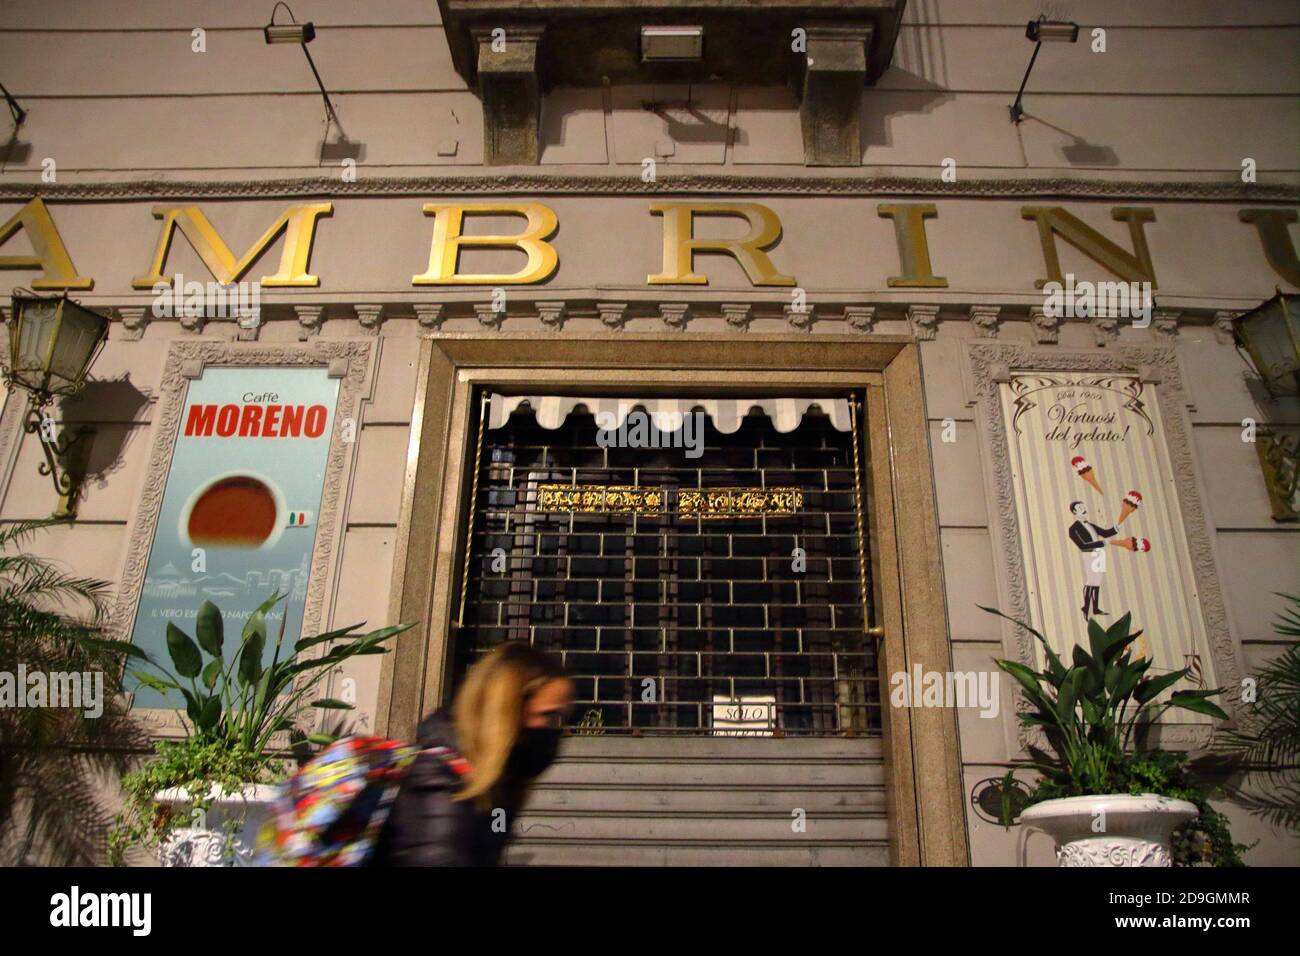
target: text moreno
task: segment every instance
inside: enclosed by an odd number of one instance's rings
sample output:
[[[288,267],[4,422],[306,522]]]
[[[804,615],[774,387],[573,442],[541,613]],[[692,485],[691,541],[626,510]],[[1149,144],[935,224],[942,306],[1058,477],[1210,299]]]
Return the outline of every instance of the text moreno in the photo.
[[[196,404],[190,406],[183,434],[188,437],[233,437],[296,438],[301,437],[316,438],[323,434],[328,415],[325,405],[234,405]]]

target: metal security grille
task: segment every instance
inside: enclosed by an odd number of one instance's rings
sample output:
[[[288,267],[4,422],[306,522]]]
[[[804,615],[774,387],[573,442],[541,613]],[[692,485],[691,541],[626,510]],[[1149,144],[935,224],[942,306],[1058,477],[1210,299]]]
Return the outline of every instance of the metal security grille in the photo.
[[[840,432],[813,409],[792,432],[779,433],[764,414],[749,414],[733,435],[705,424],[703,454],[690,459],[682,447],[599,447],[596,421],[579,406],[558,429],[541,428],[526,405],[479,438],[475,494],[454,681],[475,658],[505,640],[524,640],[559,655],[577,684],[577,733],[672,733],[736,735],[875,733],[880,727],[874,640],[865,633],[863,599],[867,569],[859,564],[865,541],[855,494],[856,431]]]

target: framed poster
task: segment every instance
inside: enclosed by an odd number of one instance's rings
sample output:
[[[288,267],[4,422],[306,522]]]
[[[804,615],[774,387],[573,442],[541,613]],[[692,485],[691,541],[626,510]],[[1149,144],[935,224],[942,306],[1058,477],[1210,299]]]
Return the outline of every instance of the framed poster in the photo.
[[[269,614],[265,664],[271,663],[281,619],[287,614],[284,639],[290,646],[300,635],[328,448],[332,435],[339,383],[323,368],[229,368],[210,368],[188,387],[131,640],[155,659],[170,666],[165,637],[169,621],[192,635],[198,605],[208,599],[223,611],[229,640],[238,640],[237,627],[273,593],[287,596]],[[157,690],[128,683],[135,707],[164,707],[168,704]]]
[[[1218,702],[1235,720],[1243,671],[1239,643],[1230,628],[1191,438],[1190,407],[1176,350],[1164,345],[1117,344],[1088,351],[1062,350],[1050,345],[974,340],[965,344],[968,397],[977,410],[999,608],[1043,632],[1061,654],[1086,638],[1085,595],[1090,614],[1106,625],[1128,611],[1144,633],[1134,651],[1151,655],[1157,673],[1191,668],[1183,688],[1226,688]],[[1209,746],[1216,727],[1210,719],[1178,710],[1163,715],[1157,732],[1160,745],[1183,749]],[[1000,626],[1005,656],[1033,668],[1043,661],[1039,642],[1022,629],[1004,621]],[[1041,739],[1012,720],[1006,727],[1013,754]],[[1009,691],[1008,704],[1019,710],[1023,700]],[[1095,555],[1104,548],[1104,565]]]
[[[1076,643],[1086,645],[1089,617],[1107,626],[1128,611],[1143,634],[1134,646],[1134,654],[1151,657],[1153,674],[1189,668],[1188,686],[1200,689],[1217,686],[1207,640],[1159,405],[1151,385],[1128,373],[1013,372],[1000,388],[1022,546],[1031,623],[1051,641],[1056,652],[1067,659]],[[1209,721],[1199,715],[1179,714],[1180,721]]]
[[[170,669],[165,637],[169,621],[193,635],[198,605],[210,599],[224,614],[228,649],[239,640],[242,621],[275,592],[287,597],[268,616],[267,662],[283,619],[286,645],[321,631],[325,593],[334,565],[343,476],[355,446],[343,424],[354,425],[372,344],[365,342],[318,342],[296,347],[206,341],[176,342],[170,347],[163,378],[155,442],[131,537],[113,622],[114,637],[133,642]],[[127,678],[134,710],[162,730],[170,730],[183,703]]]

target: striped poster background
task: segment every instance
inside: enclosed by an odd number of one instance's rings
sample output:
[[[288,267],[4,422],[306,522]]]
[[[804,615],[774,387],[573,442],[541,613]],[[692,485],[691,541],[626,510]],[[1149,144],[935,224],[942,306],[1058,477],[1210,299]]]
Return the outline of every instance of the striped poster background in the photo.
[[[1113,622],[1127,610],[1144,633],[1137,650],[1153,657],[1152,673],[1195,666],[1183,687],[1216,686],[1161,416],[1154,389],[1132,377],[1109,374],[1041,372],[1017,374],[1001,386],[1002,409],[1010,454],[1032,623],[1067,661],[1075,643],[1087,644],[1087,624],[1081,611],[1085,572],[1080,550],[1069,539],[1070,502],[1083,500],[1089,511],[1088,520],[1105,528],[1116,524],[1124,495],[1132,489],[1143,495],[1139,510],[1118,527],[1120,537],[1148,538],[1152,550],[1141,554],[1108,545],[1100,602],[1103,623]],[[1102,490],[1100,494],[1071,466],[1071,458],[1082,455],[1092,466]],[[1179,711],[1178,722],[1209,720]]]

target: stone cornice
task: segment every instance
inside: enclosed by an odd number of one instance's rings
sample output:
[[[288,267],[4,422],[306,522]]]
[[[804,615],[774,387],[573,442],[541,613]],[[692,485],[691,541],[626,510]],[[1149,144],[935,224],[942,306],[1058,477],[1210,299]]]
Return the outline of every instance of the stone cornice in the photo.
[[[1148,200],[1229,201],[1247,203],[1300,203],[1300,185],[1204,181],[1124,181],[1062,178],[968,179],[951,184],[934,178],[800,175],[780,176],[693,174],[659,177],[656,182],[643,182],[638,175],[470,174],[406,177],[366,177],[347,183],[336,177],[318,177],[223,181],[184,181],[142,180],[75,183],[0,182],[0,200],[25,200],[37,195],[56,201],[144,200],[226,198],[324,198],[499,194],[550,195],[830,195],[854,197],[928,197],[1139,201]]]

